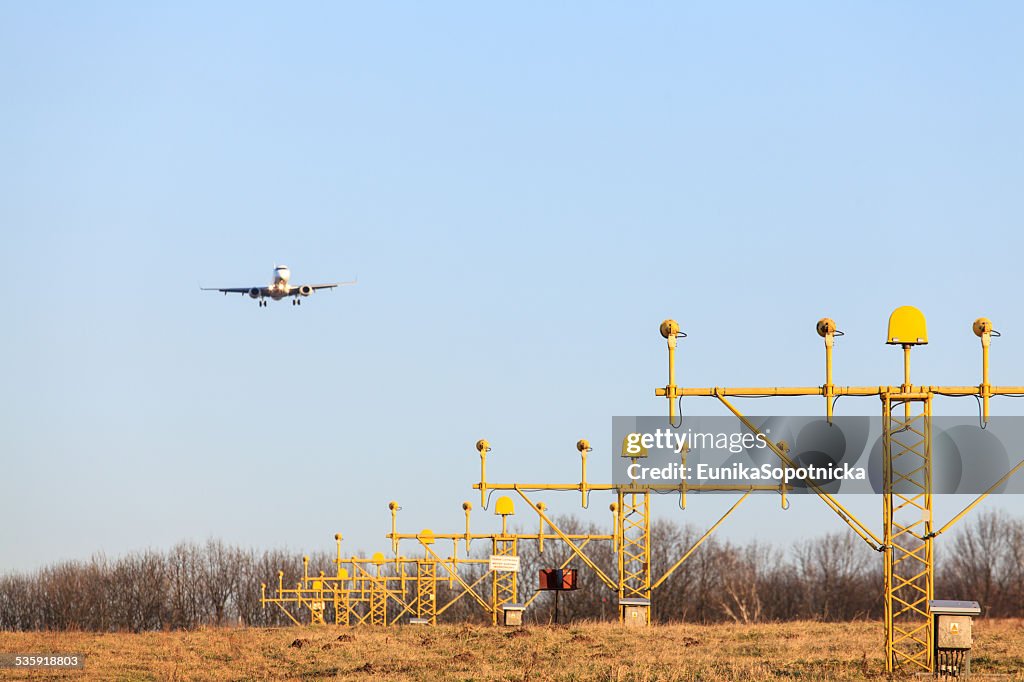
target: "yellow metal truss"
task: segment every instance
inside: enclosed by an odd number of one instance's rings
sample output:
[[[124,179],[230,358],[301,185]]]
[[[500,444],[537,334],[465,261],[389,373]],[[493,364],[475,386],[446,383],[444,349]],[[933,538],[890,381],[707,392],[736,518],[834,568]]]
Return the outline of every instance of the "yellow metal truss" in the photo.
[[[921,396],[887,392],[883,397],[883,495],[885,606],[885,624],[887,669],[911,673],[932,671],[931,650],[932,626],[928,608],[933,596],[934,567],[932,533],[931,393]]]
[[[660,327],[661,335],[667,340],[669,384],[656,389],[655,394],[667,398],[670,423],[675,423],[678,400],[685,396],[715,397],[754,433],[756,428],[726,397],[779,396],[819,396],[825,398],[826,418],[832,420],[834,400],[841,396],[879,396],[883,403],[883,536],[881,540],[835,498],[814,484],[811,490],[870,546],[884,552],[886,668],[889,673],[899,670],[909,673],[932,672],[931,647],[934,635],[928,608],[934,589],[933,539],[948,530],[977,505],[1024,466],[1023,460],[938,530],[933,531],[932,498],[931,405],[933,396],[976,396],[982,405],[981,420],[987,422],[991,396],[1024,394],[1023,386],[992,386],[989,377],[989,355],[992,336],[998,336],[988,318],[977,318],[971,328],[982,344],[982,383],[972,386],[914,386],[910,380],[910,355],[912,347],[929,343],[924,316],[916,308],[905,306],[896,309],[890,317],[885,343],[903,348],[904,380],[901,386],[840,386],[833,384],[832,361],[835,336],[841,335],[831,318],[820,319],[815,328],[825,344],[825,382],[820,386],[782,387],[729,387],[685,388],[675,384],[675,358],[678,340],[685,337],[675,320],[665,320]],[[793,466],[781,444],[766,442],[785,466]]]
[[[503,605],[516,602],[517,594],[517,579],[518,573],[513,571],[492,571],[492,623],[497,624]],[[494,537],[492,544],[492,554],[496,556],[517,556],[518,538],[514,535],[504,535]]]
[[[334,591],[333,596],[333,602],[335,618],[335,625],[349,626],[351,621],[352,613],[348,589],[339,589]]]
[[[417,561],[416,588],[416,611],[417,617],[427,619],[430,625],[436,625],[437,593],[437,562],[428,558]]]
[[[651,590],[650,557],[650,492],[646,490],[630,491],[620,489],[618,493],[617,506],[617,533],[616,542],[618,550],[618,596],[620,600],[624,598],[636,598],[649,599]],[[647,617],[649,622],[649,608]]]
[[[382,576],[378,576],[370,581],[369,610],[370,624],[376,626],[387,626],[387,603],[388,593],[386,583],[386,579]]]
[[[277,596],[268,599],[263,585],[263,604],[275,603],[298,625],[298,621],[284,606],[294,603],[311,612],[311,622],[322,623],[327,600],[333,600],[335,623],[385,625],[413,612],[435,624],[436,616],[467,595],[497,622],[503,605],[517,601],[517,573],[486,571],[469,583],[459,575],[458,564],[487,564],[487,559],[458,558],[458,544],[465,541],[467,556],[471,540],[489,540],[495,556],[517,556],[519,540],[536,540],[541,552],[545,540],[560,540],[572,552],[562,565],[577,557],[621,599],[645,599],[681,565],[755,489],[776,490],[776,486],[715,486],[658,484],[630,485],[588,483],[586,473],[589,441],[577,442],[583,472],[579,484],[494,483],[486,481],[487,440],[477,442],[481,468],[480,482],[475,485],[485,509],[488,491],[515,491],[540,518],[539,533],[509,533],[506,520],[514,512],[510,498],[500,498],[494,510],[503,518],[500,534],[471,534],[468,518],[472,505],[465,503],[466,533],[436,535],[428,529],[414,535],[396,533],[397,502],[390,502],[395,573],[383,571],[384,555],[346,560],[351,575],[341,569],[340,534],[335,536],[338,543],[338,576],[311,578],[304,566],[303,580],[293,589],[284,589],[280,571]],[[831,420],[834,400],[841,396],[879,396],[883,404],[883,531],[881,539],[833,496],[813,483],[810,489],[866,543],[884,553],[886,670],[912,673],[932,670],[931,647],[933,634],[927,606],[933,595],[933,538],[945,532],[1022,467],[1022,461],[938,530],[933,532],[931,476],[931,406],[933,395],[977,396],[982,404],[982,420],[988,420],[990,396],[1024,394],[1022,386],[992,386],[989,381],[989,347],[994,332],[990,320],[980,317],[972,326],[982,345],[982,382],[974,386],[913,386],[910,381],[910,348],[928,343],[923,314],[907,306],[892,315],[885,343],[904,347],[904,383],[900,386],[837,386],[832,381],[833,338],[841,334],[831,318],[819,320],[816,331],[825,341],[825,382],[820,386],[782,387],[686,388],[675,384],[675,353],[678,339],[685,336],[673,320],[662,322],[661,331],[669,346],[669,382],[655,394],[667,398],[670,421],[676,422],[676,401],[685,396],[715,397],[752,432],[760,432],[727,398],[758,396],[819,396],[825,399],[826,417]],[[658,491],[735,489],[745,494],[653,584],[651,579],[650,492]],[[611,505],[615,524],[613,535],[565,533],[546,513],[546,504],[532,501],[526,491],[578,491],[585,509],[592,491],[615,491],[618,503]],[[590,542],[609,540],[615,542],[618,578],[609,577],[585,550]],[[403,539],[417,539],[425,551],[424,559],[407,559],[398,555],[398,542]],[[438,565],[450,584],[462,588],[445,604],[437,605]],[[765,441],[784,466],[793,466],[785,446],[769,440]],[[431,547],[436,540],[453,541],[453,555],[443,560]],[[406,583],[415,580],[414,598],[406,602]],[[406,563],[416,563],[415,577],[406,573]],[[491,589],[490,601],[483,595],[488,576]],[[389,599],[397,606],[388,618]],[[375,565],[372,573],[363,566]]]

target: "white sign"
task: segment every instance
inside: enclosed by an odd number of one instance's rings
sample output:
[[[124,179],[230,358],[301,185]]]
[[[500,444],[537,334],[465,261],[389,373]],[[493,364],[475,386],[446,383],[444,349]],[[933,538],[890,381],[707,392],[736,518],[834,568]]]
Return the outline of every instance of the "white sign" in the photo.
[[[489,559],[489,571],[520,572],[520,556],[511,556],[491,555]]]

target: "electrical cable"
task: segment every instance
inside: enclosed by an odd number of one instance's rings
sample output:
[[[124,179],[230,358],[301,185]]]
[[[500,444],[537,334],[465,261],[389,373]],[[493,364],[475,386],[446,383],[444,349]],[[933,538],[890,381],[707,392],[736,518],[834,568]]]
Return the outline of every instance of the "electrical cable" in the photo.
[[[979,427],[983,430],[987,429],[987,421],[984,420],[983,415],[983,411],[981,397],[976,394],[954,394],[936,391],[935,394],[947,397],[973,397],[977,400],[979,419]]]
[[[677,399],[677,410],[679,414],[679,422],[677,425],[670,420],[669,423],[670,428],[675,429],[681,428],[683,422],[682,405],[682,395],[679,395]]]

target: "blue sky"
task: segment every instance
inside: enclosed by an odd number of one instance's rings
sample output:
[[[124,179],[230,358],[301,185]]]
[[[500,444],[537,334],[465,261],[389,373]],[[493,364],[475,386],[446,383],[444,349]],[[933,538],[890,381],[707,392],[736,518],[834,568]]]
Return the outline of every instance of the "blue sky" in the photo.
[[[915,304],[927,314],[932,345],[914,352],[914,378],[928,384],[978,383],[981,354],[969,323],[985,313],[1004,334],[993,349],[993,382],[1024,385],[1024,328],[1019,295],[1024,140],[1022,7],[1016,3],[863,5],[806,3],[482,4],[8,3],[0,7],[0,239],[7,290],[2,336],[0,570],[214,536],[245,545],[328,550],[340,530],[349,551],[385,549],[388,499],[400,500],[402,529],[457,530],[479,471],[474,441],[491,439],[490,476],[507,481],[578,481],[577,438],[593,439],[592,477],[607,458],[612,415],[662,413],[652,390],[665,382],[664,346],[656,325],[673,315],[689,334],[679,356],[685,385],[814,385],[823,381],[822,349],[813,322],[829,314],[846,333],[835,351],[837,384],[898,383],[901,354],[882,344],[887,316],[896,305]],[[815,499],[801,500],[783,514],[774,500],[757,499],[722,528],[725,537],[779,542],[842,527]],[[288,263],[299,282],[359,278],[359,286],[317,295],[300,308],[199,292],[197,287],[263,285],[275,263]],[[660,503],[658,514],[707,526],[730,502],[716,498],[681,511]],[[774,413],[818,413],[820,399],[771,403]],[[881,501],[858,498],[854,506],[878,527]],[[578,512],[577,497],[548,501],[556,512]],[[873,414],[875,403],[849,401],[839,411]],[[944,403],[939,412],[973,411],[973,403]],[[718,414],[713,405],[690,401],[684,409]],[[994,411],[1009,415],[1022,408],[1004,399]],[[1019,513],[1020,499],[996,502]]]

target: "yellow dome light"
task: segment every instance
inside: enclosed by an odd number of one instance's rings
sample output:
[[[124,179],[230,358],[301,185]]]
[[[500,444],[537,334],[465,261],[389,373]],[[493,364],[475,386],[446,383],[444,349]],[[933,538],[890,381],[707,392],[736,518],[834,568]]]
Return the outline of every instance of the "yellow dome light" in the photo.
[[[912,306],[902,306],[893,311],[889,319],[887,339],[886,343],[893,345],[923,345],[928,343],[925,317],[920,310]]]
[[[503,516],[512,515],[514,514],[514,504],[512,499],[506,495],[498,498],[495,507],[495,514]]]

